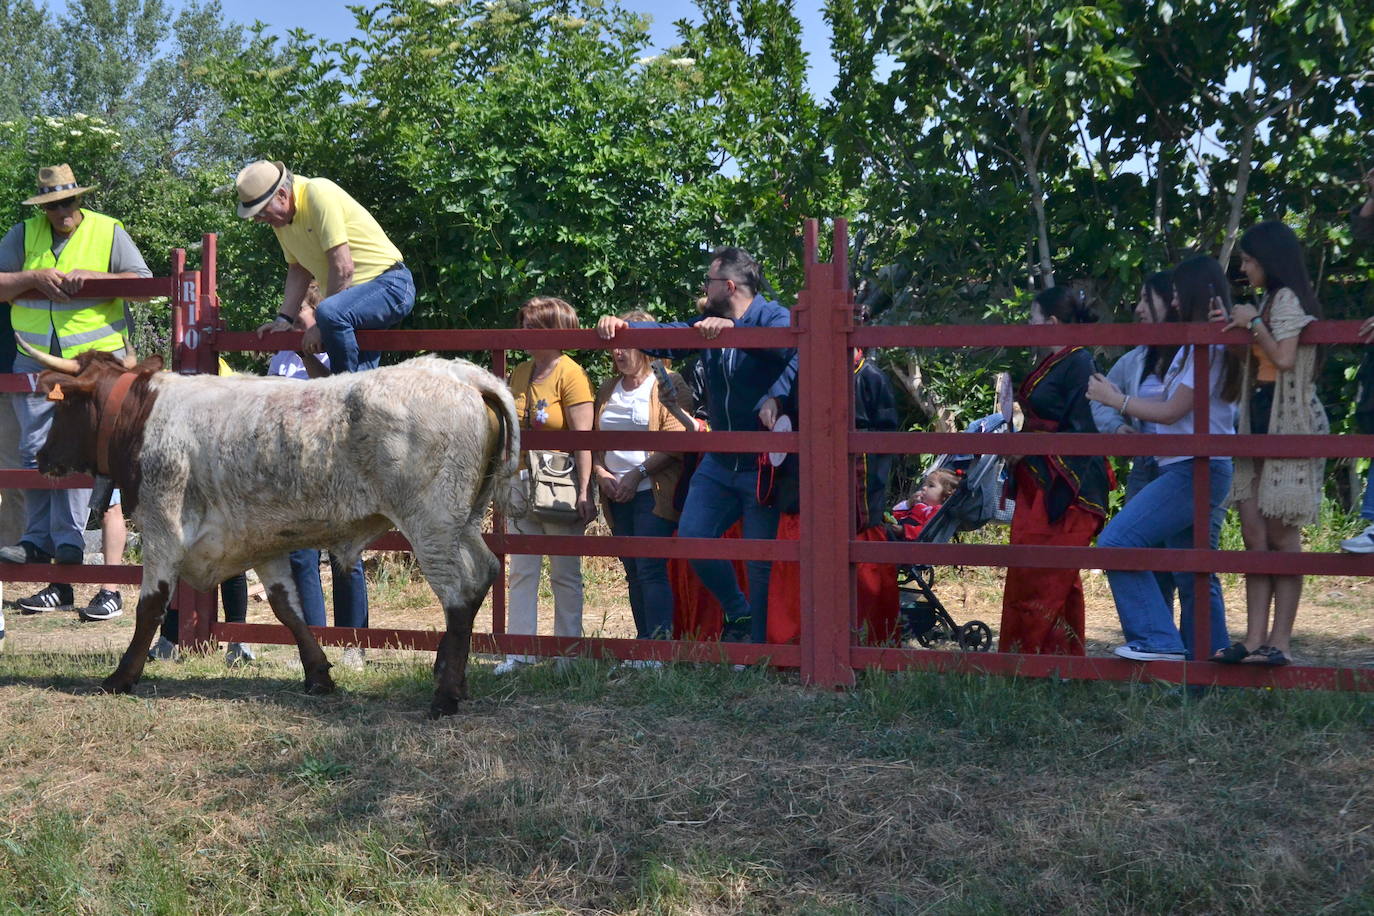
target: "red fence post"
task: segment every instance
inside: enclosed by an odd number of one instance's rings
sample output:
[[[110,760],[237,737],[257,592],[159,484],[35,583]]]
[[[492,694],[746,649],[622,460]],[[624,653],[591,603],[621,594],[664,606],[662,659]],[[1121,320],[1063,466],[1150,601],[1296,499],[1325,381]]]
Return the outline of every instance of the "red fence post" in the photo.
[[[817,223],[808,219],[805,230],[806,281],[794,312],[794,324],[800,329],[798,387],[799,392],[801,513],[800,553],[802,681],[824,687],[851,686],[855,680],[849,654],[853,613],[853,577],[849,544],[853,537],[852,478],[847,436],[852,425],[852,387],[847,332],[853,326],[847,274],[847,223],[836,220],[831,264],[817,264]]]

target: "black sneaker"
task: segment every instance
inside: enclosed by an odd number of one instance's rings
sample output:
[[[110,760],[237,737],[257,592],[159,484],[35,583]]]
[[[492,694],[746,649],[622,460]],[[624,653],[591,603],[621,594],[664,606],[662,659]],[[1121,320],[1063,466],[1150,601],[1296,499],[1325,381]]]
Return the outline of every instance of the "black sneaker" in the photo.
[[[55,551],[55,562],[60,565],[82,565],[84,561],[84,554],[81,547],[74,545],[59,545]]]
[[[65,585],[50,584],[35,594],[19,600],[17,604],[23,614],[29,615],[52,611],[68,611],[73,609],[73,603],[74,599],[71,586]]]
[[[85,621],[98,621],[111,619],[122,615],[122,601],[121,594],[117,591],[112,591],[101,588],[88,605],[79,612],[80,618]]]
[[[720,642],[741,643],[751,642],[751,617],[745,617],[725,621],[720,638]]]
[[[52,555],[40,549],[28,541],[21,541],[16,545],[0,548],[0,562],[20,564],[25,563],[49,563],[52,559]]]

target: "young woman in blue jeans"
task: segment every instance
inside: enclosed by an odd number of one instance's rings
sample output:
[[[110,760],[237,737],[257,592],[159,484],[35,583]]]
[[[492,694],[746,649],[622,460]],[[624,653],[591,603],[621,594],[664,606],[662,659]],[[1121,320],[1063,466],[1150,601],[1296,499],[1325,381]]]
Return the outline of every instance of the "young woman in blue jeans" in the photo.
[[[1192,642],[1195,573],[1187,572],[1173,574],[1181,605],[1181,632],[1153,574],[1147,571],[1107,570],[1126,642],[1114,651],[1118,656],[1142,661],[1179,660],[1196,656]],[[1159,476],[1143,488],[1105,527],[1098,539],[1099,546],[1129,548],[1192,547],[1194,503],[1180,494],[1191,493],[1194,462],[1204,459],[1187,456],[1158,457]],[[1161,347],[1164,386],[1160,397],[1129,397],[1104,376],[1096,375],[1088,386],[1087,397],[1132,418],[1154,424],[1153,432],[1164,434],[1193,434],[1193,346]],[[1220,263],[1202,254],[1184,261],[1174,270],[1174,304],[1184,322],[1206,321],[1215,298],[1230,310],[1229,284]],[[1242,373],[1238,358],[1222,346],[1209,347],[1209,431],[1213,434],[1235,434]],[[1217,510],[1228,496],[1232,475],[1231,458],[1213,457],[1208,462],[1209,499],[1212,515],[1209,545],[1217,547],[1222,515]],[[1210,652],[1229,645],[1219,577],[1210,575]]]

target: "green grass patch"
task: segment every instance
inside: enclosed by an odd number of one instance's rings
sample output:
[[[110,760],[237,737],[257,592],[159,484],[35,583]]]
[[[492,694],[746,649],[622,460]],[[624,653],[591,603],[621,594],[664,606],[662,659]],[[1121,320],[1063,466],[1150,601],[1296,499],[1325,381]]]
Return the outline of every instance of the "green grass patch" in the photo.
[[[590,660],[540,665],[498,680],[485,660],[474,663],[471,700],[456,718],[431,723],[422,716],[431,681],[427,665],[378,664],[340,677],[342,692],[322,699],[301,694],[297,674],[271,664],[229,672],[214,655],[154,667],[136,697],[104,697],[91,692],[109,657],[0,656],[1,746],[7,747],[8,779],[0,790],[0,913],[621,913],[625,914],[1159,912],[1186,906],[1205,912],[1367,912],[1374,858],[1374,697],[1316,692],[1214,691],[1198,695],[1154,685],[1093,684],[922,673],[864,673],[849,692],[806,690],[790,674],[683,664],[637,671]]]

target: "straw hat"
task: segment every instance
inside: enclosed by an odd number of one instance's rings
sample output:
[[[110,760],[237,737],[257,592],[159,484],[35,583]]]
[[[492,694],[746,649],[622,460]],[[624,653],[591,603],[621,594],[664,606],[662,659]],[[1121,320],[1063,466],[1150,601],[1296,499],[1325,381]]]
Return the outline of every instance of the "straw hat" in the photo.
[[[94,189],[94,186],[79,186],[69,165],[65,164],[40,168],[38,175],[38,193],[23,201],[23,205],[38,205],[74,197]]]
[[[271,199],[273,195],[291,175],[289,171],[281,161],[259,160],[248,165],[239,172],[235,180],[239,201],[237,212],[240,217],[248,219],[256,215]]]

